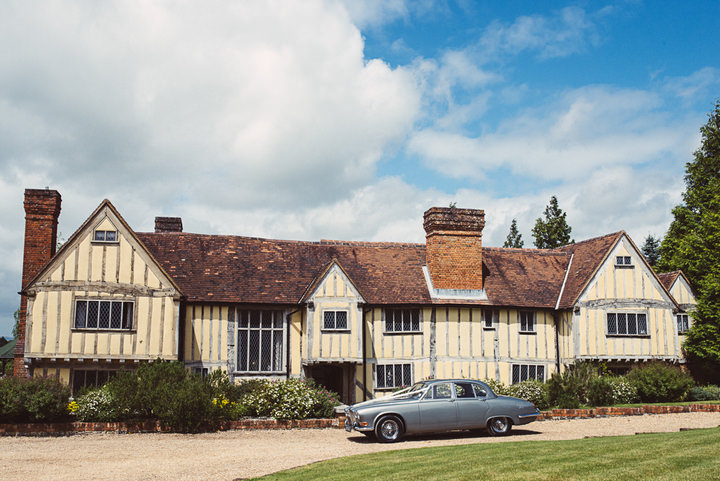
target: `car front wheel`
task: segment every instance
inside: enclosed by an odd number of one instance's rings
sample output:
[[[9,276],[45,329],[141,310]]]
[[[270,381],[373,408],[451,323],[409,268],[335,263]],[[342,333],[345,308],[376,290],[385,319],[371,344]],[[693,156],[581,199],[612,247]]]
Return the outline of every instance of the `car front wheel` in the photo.
[[[375,433],[378,440],[385,443],[397,442],[402,436],[403,432],[403,425],[401,420],[396,416],[392,415],[388,415],[381,418],[378,422],[375,429]]]
[[[512,424],[509,418],[500,417],[491,419],[488,424],[488,431],[490,435],[495,436],[501,436],[509,434]]]

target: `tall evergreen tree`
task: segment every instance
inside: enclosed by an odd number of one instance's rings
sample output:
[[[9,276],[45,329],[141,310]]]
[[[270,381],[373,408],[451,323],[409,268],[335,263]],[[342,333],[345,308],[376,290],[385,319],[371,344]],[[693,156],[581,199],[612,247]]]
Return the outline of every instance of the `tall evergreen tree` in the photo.
[[[701,146],[694,154],[694,159],[686,164],[685,189],[682,203],[672,210],[674,219],[661,245],[661,259],[658,267],[660,271],[682,270],[697,290],[697,310],[692,314],[693,324],[687,334],[683,347],[689,360],[697,366],[701,366],[703,375],[714,374],[715,383],[720,379],[720,100],[717,100],[706,124],[700,128],[702,139]]]
[[[567,223],[566,218],[566,213],[559,208],[558,201],[556,196],[552,196],[549,205],[547,205],[544,212],[545,220],[538,218],[532,230],[532,234],[534,238],[534,244],[536,248],[553,248],[569,244],[574,242],[570,236],[572,229]]]
[[[522,239],[522,234],[520,234],[517,227],[517,223],[516,219],[513,219],[510,228],[509,232],[505,241],[503,247],[510,248],[521,248],[524,246],[524,242]]]
[[[660,259],[660,240],[650,234],[646,238],[643,246],[641,249],[644,256],[647,261],[651,267],[655,268],[658,263]]]

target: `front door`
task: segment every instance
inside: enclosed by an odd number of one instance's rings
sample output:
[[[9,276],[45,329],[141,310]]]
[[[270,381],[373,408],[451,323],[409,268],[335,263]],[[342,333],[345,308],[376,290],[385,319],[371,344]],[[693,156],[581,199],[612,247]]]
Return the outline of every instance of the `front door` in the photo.
[[[323,386],[328,390],[337,393],[344,404],[351,404],[348,394],[347,389],[345,389],[345,369],[343,364],[328,364],[317,364],[306,368],[307,376],[313,379],[317,385]]]

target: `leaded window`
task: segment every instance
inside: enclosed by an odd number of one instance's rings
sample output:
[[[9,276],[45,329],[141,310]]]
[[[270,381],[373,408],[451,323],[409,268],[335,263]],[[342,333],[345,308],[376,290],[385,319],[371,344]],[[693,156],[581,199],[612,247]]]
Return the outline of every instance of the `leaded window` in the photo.
[[[348,311],[323,311],[323,330],[348,330]]]
[[[282,311],[258,310],[238,311],[237,328],[238,332],[237,353],[237,370],[241,372],[283,372],[283,361],[284,317]]]
[[[412,375],[412,365],[408,363],[404,364],[380,364],[376,366],[376,385],[378,389],[391,389],[409,386],[413,384]]]
[[[535,313],[531,311],[519,311],[518,314],[520,329],[520,333],[526,333],[535,332]]]
[[[120,330],[128,330],[132,329],[133,323],[134,301],[100,300],[77,300],[75,304],[75,320],[74,327],[77,329]]]
[[[689,328],[690,327],[690,323],[689,316],[686,314],[677,314],[677,319],[678,333],[682,334],[686,332]]]
[[[648,334],[647,329],[647,318],[645,313],[607,313],[607,335],[630,336],[645,336]]]
[[[93,241],[98,242],[110,242],[110,243],[118,241],[117,235],[117,231],[111,230],[96,230],[94,233]]]
[[[488,329],[494,329],[498,325],[499,321],[499,311],[491,309],[483,309],[482,313],[483,321],[483,328]]]
[[[385,309],[385,332],[420,332],[420,309]]]
[[[545,379],[545,370],[543,365],[523,364],[512,364],[512,384],[514,384],[528,380],[534,379],[544,383]]]
[[[631,256],[616,256],[616,260],[615,265],[619,267],[623,267],[632,266],[632,260]]]

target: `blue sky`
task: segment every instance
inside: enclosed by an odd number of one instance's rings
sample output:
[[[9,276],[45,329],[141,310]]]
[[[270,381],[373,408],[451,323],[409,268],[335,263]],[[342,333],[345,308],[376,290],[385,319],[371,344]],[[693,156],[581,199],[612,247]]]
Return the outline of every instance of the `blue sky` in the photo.
[[[155,215],[182,216],[186,231],[314,240],[323,238],[380,241],[423,241],[422,212],[433,205],[486,209],[485,245],[501,246],[514,217],[527,247],[532,247],[531,228],[552,195],[557,195],[577,240],[625,229],[639,245],[648,234],[663,236],[683,190],[684,166],[700,143],[698,131],[720,94],[720,51],[717,47],[719,2],[566,1],[541,2],[403,1],[228,1],[185,2],[49,0],[41,5],[10,0],[0,3],[0,231],[0,335],[9,335],[19,299],[23,234],[22,189],[50,186],[63,194],[60,235],[67,239],[105,197],[110,199],[136,231],[151,231]]]

